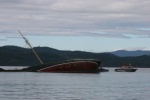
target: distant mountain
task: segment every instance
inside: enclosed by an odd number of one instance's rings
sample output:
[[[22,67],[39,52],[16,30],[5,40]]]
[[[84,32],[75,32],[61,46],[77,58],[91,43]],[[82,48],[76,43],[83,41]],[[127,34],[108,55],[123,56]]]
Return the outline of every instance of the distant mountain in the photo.
[[[150,69],[150,62],[149,64],[150,59],[150,55],[134,56],[130,57],[131,55],[127,57],[120,57],[116,55],[118,54],[104,53],[96,53],[80,51],[72,51],[58,50],[53,48],[45,47],[36,47],[34,48],[37,53],[41,59],[44,63],[50,63],[64,61],[74,59],[94,59],[101,60],[102,62],[102,66],[114,67],[119,66],[123,64],[132,64],[133,66],[140,67],[149,67]],[[0,66],[31,66],[40,64],[39,62],[31,50],[32,49],[27,48],[23,48],[15,46],[2,46],[4,47],[0,47]]]
[[[121,50],[117,50],[119,51],[109,52],[112,54],[122,57],[126,57],[139,56],[146,55],[150,55],[150,51],[145,51],[139,50],[133,51]]]

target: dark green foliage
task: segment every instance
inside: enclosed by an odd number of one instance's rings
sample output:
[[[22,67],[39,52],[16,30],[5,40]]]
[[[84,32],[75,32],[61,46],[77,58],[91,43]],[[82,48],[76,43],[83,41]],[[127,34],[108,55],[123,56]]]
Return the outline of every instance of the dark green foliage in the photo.
[[[115,66],[119,66],[123,64],[132,64],[133,66],[140,67],[150,67],[150,56],[147,55],[134,57],[121,57],[108,53],[95,53],[80,51],[62,51],[51,48],[45,47],[34,47],[35,50],[38,54],[41,59],[44,63],[45,64],[54,63],[68,60],[73,59],[97,59],[102,61],[102,66],[112,67]],[[31,50],[32,49],[28,49],[14,46],[3,46],[5,47],[0,47],[0,66],[32,66],[41,64],[39,62]]]

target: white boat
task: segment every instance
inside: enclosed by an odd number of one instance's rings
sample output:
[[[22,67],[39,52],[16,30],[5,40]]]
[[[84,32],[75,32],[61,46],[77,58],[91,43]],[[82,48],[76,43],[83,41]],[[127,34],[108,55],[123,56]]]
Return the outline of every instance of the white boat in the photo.
[[[134,72],[138,69],[132,68],[134,67],[130,64],[128,65],[123,65],[119,68],[115,69],[116,72]]]

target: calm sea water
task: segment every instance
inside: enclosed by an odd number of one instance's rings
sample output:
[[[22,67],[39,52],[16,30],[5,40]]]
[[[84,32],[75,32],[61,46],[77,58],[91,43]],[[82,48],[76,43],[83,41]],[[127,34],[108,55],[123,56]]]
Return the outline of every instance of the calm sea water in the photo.
[[[44,73],[22,72],[0,72],[0,99],[3,100],[150,100],[150,69],[139,69],[135,72],[114,72],[114,69],[110,69],[110,71],[108,72],[97,74],[89,74],[67,73]]]

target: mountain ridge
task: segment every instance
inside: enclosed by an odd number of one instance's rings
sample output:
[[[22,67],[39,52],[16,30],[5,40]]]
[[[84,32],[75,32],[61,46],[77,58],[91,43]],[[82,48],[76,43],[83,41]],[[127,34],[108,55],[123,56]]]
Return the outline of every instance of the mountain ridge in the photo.
[[[62,50],[58,50],[53,48],[47,47],[34,47],[35,50],[41,59],[44,63],[50,63],[55,62],[64,61],[72,59],[97,59],[102,61],[102,66],[112,67],[115,66],[119,66],[123,64],[129,64],[129,63],[136,67],[150,67],[150,62],[149,64],[150,58],[150,56],[148,55],[137,56],[127,57],[121,57],[114,54],[108,53],[96,53],[81,51],[76,51]],[[31,66],[40,64],[39,62],[33,53],[31,49],[27,48],[25,48],[14,46],[2,46],[4,47],[0,47],[0,66]]]
[[[136,50],[132,51],[124,50],[116,50],[118,51],[109,52],[112,54],[122,57],[126,57],[130,56],[128,57],[135,56],[139,56],[146,55],[150,55],[150,51],[146,50]]]

